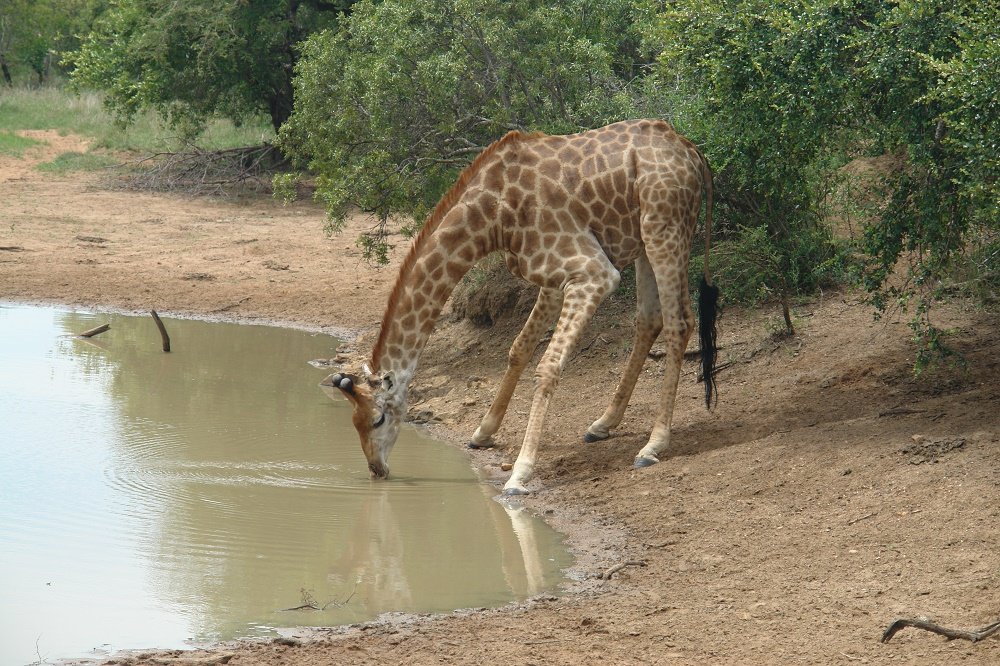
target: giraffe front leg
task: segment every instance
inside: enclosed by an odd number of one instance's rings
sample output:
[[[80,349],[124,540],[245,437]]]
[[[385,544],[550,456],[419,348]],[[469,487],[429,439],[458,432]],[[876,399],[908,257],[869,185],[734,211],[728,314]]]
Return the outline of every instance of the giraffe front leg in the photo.
[[[635,261],[636,272],[637,302],[636,331],[633,345],[625,370],[610,404],[602,416],[591,425],[584,435],[584,441],[590,443],[607,439],[610,435],[610,430],[618,426],[623,417],[638,378],[650,349],[663,326],[663,321],[655,279],[647,258],[643,255]]]
[[[618,285],[619,273],[606,260],[593,267],[587,276],[588,281],[567,286],[561,315],[552,339],[536,370],[536,388],[522,446],[513,467],[511,476],[503,490],[503,496],[528,494],[527,482],[533,474],[544,422],[552,395],[558,383],[563,367],[603,298]]]
[[[468,445],[471,448],[488,448],[493,446],[492,436],[499,429],[518,381],[543,335],[559,311],[562,300],[562,292],[555,289],[541,289],[534,306],[524,326],[516,338],[509,352],[509,362],[496,396]]]

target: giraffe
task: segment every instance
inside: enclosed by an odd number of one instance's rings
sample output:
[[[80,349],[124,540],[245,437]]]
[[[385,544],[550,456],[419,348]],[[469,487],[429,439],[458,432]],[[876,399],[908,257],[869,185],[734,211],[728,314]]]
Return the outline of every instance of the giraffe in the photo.
[[[670,428],[683,354],[695,326],[688,287],[689,254],[704,191],[706,196],[705,269],[699,293],[702,358],[706,406],[712,407],[716,287],[712,286],[708,268],[712,199],[712,175],[706,160],[695,145],[662,120],[631,120],[572,135],[510,132],[481,152],[434,208],[401,265],[371,355],[360,374],[336,373],[325,382],[339,389],[353,405],[353,419],[373,479],[388,477],[387,459],[406,414],[407,390],[441,309],[461,278],[479,259],[501,251],[509,271],[541,287],[534,308],[510,349],[508,366],[492,403],[468,445],[475,448],[492,446],[518,380],[546,330],[556,321],[554,333],[535,371],[535,389],[522,445],[502,494],[506,496],[525,494],[535,466],[543,424],[563,367],[602,300],[618,286],[621,268],[635,263],[637,308],[635,340],[623,376],[606,411],[585,432],[587,443],[606,439],[620,422],[653,340],[661,334],[667,351],[659,410],[648,441],[633,460],[635,468],[655,464],[670,443]]]

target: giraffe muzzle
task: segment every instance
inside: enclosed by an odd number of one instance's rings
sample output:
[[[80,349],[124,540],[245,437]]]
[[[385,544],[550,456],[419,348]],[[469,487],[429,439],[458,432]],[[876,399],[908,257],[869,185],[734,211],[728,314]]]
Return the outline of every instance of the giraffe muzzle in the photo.
[[[388,466],[380,462],[375,462],[373,463],[369,463],[368,467],[371,475],[371,478],[376,480],[387,479],[389,475],[389,470]]]

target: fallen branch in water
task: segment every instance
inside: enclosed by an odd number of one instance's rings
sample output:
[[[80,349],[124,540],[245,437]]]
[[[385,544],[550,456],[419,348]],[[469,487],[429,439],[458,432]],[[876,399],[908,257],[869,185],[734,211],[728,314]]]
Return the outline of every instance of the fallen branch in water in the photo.
[[[900,630],[907,627],[912,627],[921,629],[944,636],[949,640],[962,639],[975,643],[988,637],[1000,631],[1000,621],[994,623],[979,629],[970,631],[950,629],[943,627],[924,618],[909,619],[899,618],[894,621],[886,630],[880,639],[882,643],[886,643]]]
[[[93,337],[110,329],[111,326],[109,322],[88,330],[78,334],[78,337],[89,338]]]
[[[303,604],[295,607],[280,609],[282,611],[300,611],[304,610],[323,611],[332,606],[339,608],[345,606],[353,597],[356,593],[357,587],[357,582],[350,595],[342,601],[332,600],[320,606],[313,597],[311,591],[304,588],[300,590],[302,597]]]
[[[152,310],[151,314],[161,335],[162,345],[163,352],[170,352],[171,348],[170,339],[163,323],[155,310]]]
[[[643,567],[647,566],[647,562],[640,560],[631,560],[616,565],[606,570],[600,577],[602,581],[608,581],[616,573],[627,567],[632,566]]]

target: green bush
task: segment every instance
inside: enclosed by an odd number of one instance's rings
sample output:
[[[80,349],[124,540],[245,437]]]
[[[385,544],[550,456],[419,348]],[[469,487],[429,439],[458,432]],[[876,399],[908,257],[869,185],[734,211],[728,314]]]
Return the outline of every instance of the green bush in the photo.
[[[720,282],[730,269],[748,300],[779,292],[786,297],[821,284],[820,276],[844,274],[843,253],[826,241],[830,233],[820,227],[839,163],[857,153],[901,155],[901,167],[883,176],[881,185],[869,192],[870,212],[859,247],[862,258],[860,274],[878,311],[912,302],[918,341],[930,355],[944,352],[928,313],[954,268],[969,254],[969,238],[988,236],[1000,227],[1000,154],[1000,28],[995,9],[971,0],[882,3],[874,0],[678,0],[669,4],[655,33],[663,47],[659,76],[683,103],[675,106],[677,126],[703,144],[717,170],[722,263]],[[986,252],[977,268],[982,276],[995,276],[995,255]]]
[[[633,83],[640,75],[641,25],[649,18],[630,1],[575,0],[553,4],[538,0],[401,0],[394,2],[360,1],[340,28],[317,34],[304,44],[296,78],[296,109],[281,133],[283,149],[317,176],[317,197],[326,205],[334,228],[355,208],[370,212],[381,224],[422,220],[476,153],[511,129],[569,132],[597,126],[637,114],[639,91]],[[384,238],[377,233],[361,240],[367,257],[384,259]]]

